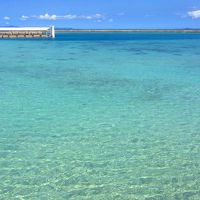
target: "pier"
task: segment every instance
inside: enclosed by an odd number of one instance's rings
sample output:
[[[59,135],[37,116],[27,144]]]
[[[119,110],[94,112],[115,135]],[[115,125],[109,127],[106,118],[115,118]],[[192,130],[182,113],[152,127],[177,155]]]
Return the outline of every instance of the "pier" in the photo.
[[[55,38],[55,30],[54,26],[50,26],[52,27],[0,27],[0,39],[5,38],[5,39],[8,38]]]

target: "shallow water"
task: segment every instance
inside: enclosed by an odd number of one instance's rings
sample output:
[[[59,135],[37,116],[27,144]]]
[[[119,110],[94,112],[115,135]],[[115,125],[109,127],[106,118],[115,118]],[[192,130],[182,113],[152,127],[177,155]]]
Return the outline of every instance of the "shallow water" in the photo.
[[[0,40],[0,199],[123,199],[155,200],[174,199],[200,199],[200,34],[139,34],[129,33],[125,34],[113,33],[102,34],[96,33],[74,33],[72,34],[58,34],[56,39],[26,40]]]

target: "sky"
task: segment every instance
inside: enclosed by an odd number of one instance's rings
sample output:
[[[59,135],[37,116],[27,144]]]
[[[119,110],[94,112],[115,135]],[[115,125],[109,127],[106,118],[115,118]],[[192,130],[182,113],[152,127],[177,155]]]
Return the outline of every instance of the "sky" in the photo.
[[[0,0],[0,26],[47,26],[54,25],[58,28],[99,29],[127,29],[125,28],[134,29],[168,28],[200,28],[200,0]]]

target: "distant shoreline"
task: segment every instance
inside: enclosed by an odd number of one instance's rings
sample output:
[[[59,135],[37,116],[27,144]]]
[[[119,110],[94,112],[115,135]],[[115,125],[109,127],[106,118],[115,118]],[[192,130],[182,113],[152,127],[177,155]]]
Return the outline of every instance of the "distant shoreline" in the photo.
[[[99,33],[106,32],[104,33],[115,32],[123,32],[142,33],[142,32],[147,33],[154,33],[152,32],[159,33],[176,33],[176,32],[181,33],[200,33],[200,29],[71,29],[67,30],[61,29],[57,29],[56,32],[64,32],[68,33],[73,32],[95,32]]]

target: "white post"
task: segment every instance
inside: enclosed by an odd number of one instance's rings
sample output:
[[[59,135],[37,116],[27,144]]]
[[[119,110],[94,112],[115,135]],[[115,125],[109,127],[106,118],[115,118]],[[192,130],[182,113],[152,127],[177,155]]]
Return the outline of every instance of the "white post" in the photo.
[[[51,34],[52,38],[55,38],[55,27],[53,25],[51,28]]]

